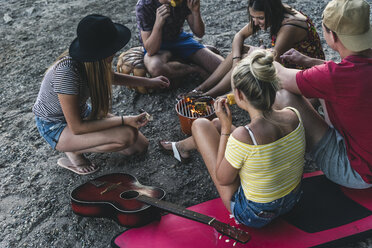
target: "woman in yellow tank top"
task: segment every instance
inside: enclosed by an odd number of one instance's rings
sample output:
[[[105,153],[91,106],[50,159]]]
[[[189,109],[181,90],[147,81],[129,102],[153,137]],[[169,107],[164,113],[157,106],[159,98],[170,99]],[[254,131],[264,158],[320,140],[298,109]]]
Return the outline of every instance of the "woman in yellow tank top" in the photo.
[[[187,139],[173,144],[181,152],[180,157],[192,149],[197,148],[201,154],[225,207],[232,213],[237,221],[246,225],[254,227],[262,227],[278,216],[288,212],[298,201],[301,195],[301,180],[303,171],[305,148],[305,141],[304,130],[300,116],[297,110],[293,108],[286,108],[279,110],[273,108],[278,85],[274,63],[274,57],[271,52],[264,50],[253,51],[250,56],[242,60],[233,71],[232,78],[232,87],[237,105],[250,114],[251,122],[245,126],[235,128],[232,124],[232,117],[229,107],[225,98],[216,99],[214,106],[218,118],[213,121],[205,119],[197,119],[192,126],[192,138]],[[167,148],[164,142],[162,147]]]

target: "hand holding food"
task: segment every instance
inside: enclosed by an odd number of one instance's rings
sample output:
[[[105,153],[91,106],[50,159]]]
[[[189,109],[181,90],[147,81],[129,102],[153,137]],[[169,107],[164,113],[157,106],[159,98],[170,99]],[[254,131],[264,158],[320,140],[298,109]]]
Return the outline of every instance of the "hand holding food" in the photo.
[[[143,109],[140,109],[140,113],[145,113],[144,118],[148,121],[153,121],[153,116],[148,113]]]

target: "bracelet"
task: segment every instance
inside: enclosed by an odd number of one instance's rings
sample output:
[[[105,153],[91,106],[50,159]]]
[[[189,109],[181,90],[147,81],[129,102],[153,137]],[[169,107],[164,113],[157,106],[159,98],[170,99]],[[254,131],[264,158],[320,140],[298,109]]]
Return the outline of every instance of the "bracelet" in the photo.
[[[122,124],[120,125],[124,126],[124,117],[122,115],[121,118]]]
[[[232,58],[232,60],[239,59],[243,58],[241,57],[243,56],[236,56]]]
[[[229,133],[221,133],[221,135],[224,135],[229,136],[231,134]]]

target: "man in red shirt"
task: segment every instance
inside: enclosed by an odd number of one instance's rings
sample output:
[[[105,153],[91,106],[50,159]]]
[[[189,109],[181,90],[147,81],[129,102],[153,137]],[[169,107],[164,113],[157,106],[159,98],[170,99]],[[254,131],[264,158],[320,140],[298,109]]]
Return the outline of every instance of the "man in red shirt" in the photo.
[[[283,90],[278,93],[276,101],[279,108],[290,105],[300,110],[306,132],[307,149],[317,164],[329,179],[341,185],[352,188],[367,188],[372,187],[372,87],[372,28],[369,21],[370,7],[365,0],[332,0],[326,7],[323,13],[323,34],[328,45],[339,54],[342,60],[339,64],[332,61],[324,61],[307,57],[294,50],[290,50],[281,56],[284,59],[299,64],[314,67],[303,71],[285,68],[277,62],[276,66]],[[304,97],[321,99],[325,114],[325,120],[315,111]]]

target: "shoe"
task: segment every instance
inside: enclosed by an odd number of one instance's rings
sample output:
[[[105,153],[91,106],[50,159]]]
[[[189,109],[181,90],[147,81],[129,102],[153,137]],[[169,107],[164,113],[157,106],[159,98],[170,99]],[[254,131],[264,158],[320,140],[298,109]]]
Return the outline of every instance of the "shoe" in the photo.
[[[190,157],[184,158],[186,157],[182,157],[178,150],[176,146],[176,142],[172,142],[161,140],[163,141],[159,141],[159,145],[162,149],[162,151],[166,152],[168,154],[173,155],[175,159],[182,163],[188,163],[190,161]],[[169,150],[165,148],[163,144],[171,144],[172,148],[172,150]]]
[[[100,169],[100,167],[95,165],[95,164],[90,163],[78,165],[78,166],[72,164],[70,160],[67,158],[59,158],[57,162],[58,165],[75,173],[81,175],[86,175],[94,173]],[[93,170],[90,170],[91,169]]]

